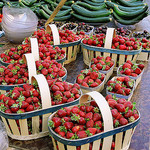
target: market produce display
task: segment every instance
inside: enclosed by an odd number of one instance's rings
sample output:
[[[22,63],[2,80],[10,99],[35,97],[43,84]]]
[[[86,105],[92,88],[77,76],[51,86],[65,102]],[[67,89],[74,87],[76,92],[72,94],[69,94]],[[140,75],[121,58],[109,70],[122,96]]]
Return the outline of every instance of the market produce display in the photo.
[[[139,38],[143,38],[150,39],[150,33],[146,30],[142,31],[144,32],[133,32],[133,37]]]
[[[114,93],[121,95],[127,96],[131,94],[131,93],[134,89],[135,83],[134,83],[135,81],[131,79],[127,76],[123,77],[119,77],[113,78],[113,79],[108,81],[107,84],[107,88],[108,92],[115,94]]]
[[[54,115],[49,122],[49,126],[53,129],[55,133],[64,138],[72,140],[86,138],[90,136],[92,136],[99,133],[102,133],[104,129],[103,126],[103,119],[98,107],[94,100],[89,103],[85,104],[83,104],[69,108],[66,107],[57,111]],[[110,95],[109,95],[107,96],[106,96],[108,104],[111,109],[111,111],[113,118],[113,124],[114,128],[115,128],[126,125],[129,123],[133,122],[137,119],[139,118],[138,112],[135,108],[135,104],[133,104],[129,102],[124,99],[118,99],[114,98]],[[115,145],[114,142],[111,149],[115,149]]]

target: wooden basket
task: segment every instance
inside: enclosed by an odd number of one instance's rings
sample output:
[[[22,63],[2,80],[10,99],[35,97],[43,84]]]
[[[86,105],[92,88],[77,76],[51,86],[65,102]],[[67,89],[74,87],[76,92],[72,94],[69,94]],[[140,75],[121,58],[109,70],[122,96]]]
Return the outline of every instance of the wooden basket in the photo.
[[[82,96],[80,100],[80,104],[83,103],[87,102],[89,96],[91,96],[96,102],[97,103],[103,118],[104,124],[104,131],[103,133],[99,133],[90,137],[85,138],[81,139],[72,140],[61,137],[57,134],[49,127],[48,128],[51,135],[54,148],[54,150],[58,150],[57,148],[58,146],[59,150],[77,150],[77,146],[81,146],[81,150],[89,150],[89,146],[92,141],[93,143],[93,145],[92,150],[99,150],[100,146],[101,143],[102,145],[102,150],[111,150],[111,148],[113,137],[115,141],[115,150],[126,150],[129,148],[132,136],[134,132],[136,127],[140,120],[140,117],[135,121],[124,126],[113,129],[113,121],[111,111],[107,102],[103,96],[99,93],[94,91],[86,94]],[[55,112],[48,118],[48,122],[53,117],[56,112]],[[103,143],[102,141],[103,139]]]
[[[77,47],[80,43],[81,39],[77,40],[79,41],[72,42],[65,44],[60,44],[59,34],[58,31],[57,27],[53,24],[49,25],[48,25],[46,29],[47,32],[52,32],[54,41],[54,46],[57,46],[65,50],[66,54],[66,59],[64,63],[65,64],[69,64],[71,62],[76,60],[77,52]]]
[[[32,53],[35,60],[35,61],[39,60],[39,50],[37,38],[30,38],[31,54]],[[0,57],[0,63],[4,66],[6,67],[10,64],[12,63],[8,63],[4,62]]]
[[[105,74],[106,77],[105,82],[106,83],[113,73],[114,65],[115,65],[115,61],[113,60],[112,60],[114,63],[112,67],[107,71],[99,70],[99,72]],[[91,66],[91,61],[89,67],[90,69]]]
[[[149,61],[150,57],[150,51],[148,50],[142,50],[140,54],[138,55],[137,60],[142,61]]]
[[[89,65],[91,60],[92,60],[92,58],[96,57],[101,55],[101,56],[105,57],[110,56],[115,62],[115,68],[113,69],[117,70],[117,67],[124,63],[125,62],[127,61],[125,60],[130,60],[135,62],[139,53],[141,52],[141,49],[137,50],[127,51],[125,50],[111,49],[112,41],[113,37],[115,37],[115,29],[113,28],[108,28],[106,34],[104,49],[103,47],[88,46],[90,45],[85,44],[84,45],[82,41],[81,40],[81,45],[83,48],[83,60],[86,65]]]
[[[49,87],[45,77],[43,76],[45,75],[39,74],[41,75],[36,75],[32,77],[32,84],[34,80],[36,80],[39,86],[40,93],[41,95],[42,109],[24,113],[18,114],[10,114],[4,113],[0,111],[0,114],[3,121],[5,125],[8,135],[9,136],[14,139],[21,140],[29,140],[38,138],[43,137],[48,135],[47,119],[50,114],[50,113],[54,112],[63,107],[69,107],[67,106],[77,105],[79,102],[79,98],[71,102],[58,105],[51,106],[51,100]],[[28,119],[31,118],[32,120],[32,134],[29,135],[29,131],[27,123],[27,119]],[[42,117],[42,131],[40,131],[40,127],[39,122],[40,117]],[[19,130],[17,125],[16,120],[19,120],[19,124],[20,130]],[[80,92],[81,94],[81,89]]]
[[[144,68],[141,73],[141,75],[140,73],[137,77],[129,76],[130,78],[135,80],[135,90],[137,86],[140,82],[144,71]],[[120,65],[117,70],[117,76],[128,76],[126,75],[120,74],[120,68],[123,66],[121,65]]]
[[[106,94],[109,95],[114,95],[118,98],[122,98],[127,100],[130,101],[133,95],[133,93],[135,89],[135,80],[133,79],[130,80],[133,81],[134,81],[134,86],[133,84],[132,92],[127,96],[115,93],[109,92],[106,87]],[[110,80],[114,81],[117,77],[114,77]]]
[[[31,83],[31,77],[34,75],[36,75],[36,67],[34,58],[32,53],[28,54],[24,54],[24,58],[23,58],[25,63],[27,64],[29,76],[29,83]],[[0,85],[0,92],[4,94],[5,93],[7,92],[5,91],[11,90],[15,87],[17,86],[21,86],[21,87],[25,84],[16,84],[14,85]]]
[[[106,81],[106,75],[105,77],[101,84],[96,87],[91,88],[85,87],[81,85],[80,86],[81,89],[83,94],[85,94],[89,92],[95,91],[100,92],[104,89],[105,79]],[[76,81],[75,80],[75,82],[76,82]]]

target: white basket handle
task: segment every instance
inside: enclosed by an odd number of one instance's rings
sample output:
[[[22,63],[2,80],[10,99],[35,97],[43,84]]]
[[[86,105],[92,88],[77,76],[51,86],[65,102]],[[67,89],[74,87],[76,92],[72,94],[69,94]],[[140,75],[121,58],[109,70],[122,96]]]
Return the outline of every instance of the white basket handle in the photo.
[[[24,54],[23,56],[23,59],[26,64],[28,68],[29,79],[29,83],[31,83],[31,77],[37,74],[36,71],[36,67],[34,57],[32,53],[28,54]]]
[[[38,74],[40,75],[36,75],[32,76],[31,83],[32,85],[34,81],[38,81],[37,82],[40,92],[41,97],[42,107],[43,109],[48,108],[51,106],[51,101],[50,90],[46,79],[44,75],[42,74]]]
[[[35,61],[38,61],[39,59],[39,51],[38,42],[37,38],[30,38],[31,50],[32,55],[33,54]]]
[[[106,132],[114,129],[113,126],[113,120],[110,108],[106,100],[105,99],[99,92],[93,91],[94,92],[90,92],[81,96],[80,101],[79,103],[81,104],[82,103],[86,103],[88,99],[89,95],[90,96],[94,99],[98,106],[102,115],[103,120],[104,124],[104,132]],[[110,149],[111,147],[112,140],[112,136],[108,136],[110,137],[105,138],[103,142],[103,149]]]
[[[115,28],[107,28],[106,36],[105,41],[104,48],[111,49],[113,37],[117,36],[116,35],[116,33]]]
[[[54,45],[59,45],[60,43],[59,33],[57,28],[55,24],[48,24],[46,28],[46,32],[52,33],[50,32],[52,32],[53,37]]]

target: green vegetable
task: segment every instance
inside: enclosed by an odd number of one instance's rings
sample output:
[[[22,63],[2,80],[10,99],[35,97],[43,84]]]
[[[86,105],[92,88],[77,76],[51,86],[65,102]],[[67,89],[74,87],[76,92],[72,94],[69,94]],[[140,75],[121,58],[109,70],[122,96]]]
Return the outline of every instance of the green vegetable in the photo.
[[[94,11],[90,11],[80,6],[73,4],[72,7],[73,10],[77,13],[83,16],[86,16],[90,18],[93,17],[103,17],[108,16],[112,13],[110,12],[112,11],[105,9]]]
[[[92,10],[100,10],[106,7],[105,3],[102,3],[102,4],[98,6],[94,6],[84,2],[78,1],[74,4],[80,5],[78,6],[82,6],[87,9]]]
[[[103,3],[105,1],[103,0],[91,0],[92,2],[99,3]]]
[[[117,0],[117,2],[118,2],[122,5],[130,7],[143,6],[146,4],[142,2],[135,2],[131,3],[125,0]]]
[[[117,14],[122,17],[125,18],[133,18],[147,11],[148,7],[147,5],[143,6],[143,8],[135,11],[133,12],[129,12],[131,13],[124,11],[120,10],[117,5],[114,5],[114,10],[116,13]]]
[[[110,17],[101,17],[93,18],[89,18],[84,16],[78,15],[80,14],[71,13],[74,17],[84,22],[97,23],[106,23],[112,21],[112,18]]]
[[[2,2],[0,2],[0,7],[1,9],[4,5],[4,3]]]
[[[71,15],[70,14],[65,16],[60,17],[56,17],[55,16],[54,21],[65,21],[71,18]]]
[[[140,15],[132,19],[123,19],[119,16],[115,13],[117,12],[113,12],[113,15],[117,22],[118,22],[125,25],[132,25],[139,22],[141,20],[149,14],[147,12],[143,13]]]
[[[94,6],[98,6],[102,3],[96,3],[89,0],[83,0],[84,2]]]

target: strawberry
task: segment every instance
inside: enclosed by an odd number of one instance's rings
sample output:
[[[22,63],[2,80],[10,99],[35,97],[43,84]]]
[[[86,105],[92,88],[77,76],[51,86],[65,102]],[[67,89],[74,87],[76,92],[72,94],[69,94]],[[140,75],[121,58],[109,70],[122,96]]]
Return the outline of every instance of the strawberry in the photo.
[[[93,128],[94,124],[94,121],[93,120],[89,120],[88,122],[87,120],[86,127],[89,128]]]
[[[94,72],[93,71],[90,75],[91,79],[96,80],[98,77],[98,73]]]
[[[89,131],[92,135],[96,135],[95,134],[97,130],[96,128],[88,128],[87,131]]]
[[[130,76],[131,74],[131,70],[129,69],[125,69],[124,74]]]
[[[95,108],[93,106],[86,106],[86,112],[90,112]]]
[[[53,123],[53,126],[56,128],[60,126],[61,124],[61,118],[57,117],[53,117],[52,119]]]
[[[99,120],[101,120],[101,115],[98,113],[94,113],[93,118],[94,123],[95,122]]]
[[[11,107],[11,111],[14,113],[16,113],[19,109],[19,108],[18,104],[13,104]]]
[[[65,117],[67,113],[66,112],[64,109],[59,109],[57,112],[57,113],[60,118]]]
[[[141,71],[142,72],[140,68],[136,68],[134,71],[135,73],[139,75],[140,73],[141,75]]]
[[[115,107],[117,103],[114,99],[108,99],[108,103],[111,108],[115,108]]]
[[[129,63],[124,63],[122,67],[123,70],[127,68],[130,69],[131,68],[131,64]]]
[[[121,85],[118,83],[116,83],[115,87],[114,87],[116,91],[120,90],[121,89]]]
[[[85,87],[89,87],[87,83],[85,82],[84,81],[81,85]]]
[[[80,116],[79,123],[81,125],[85,125],[86,121],[85,122],[85,118],[81,117]]]
[[[86,131],[79,131],[78,130],[77,135],[79,139],[86,138],[87,136]]]
[[[72,130],[73,133],[77,133],[79,131],[80,127],[78,126],[74,126],[72,129]]]
[[[131,89],[130,88],[126,88],[125,91],[126,95],[129,95],[131,93]]]
[[[78,114],[80,110],[79,109],[78,107],[73,107],[71,110],[72,113],[74,114]]]
[[[125,125],[128,124],[128,120],[124,118],[120,118],[119,121],[119,122],[121,125]]]
[[[144,65],[144,64],[139,64],[138,66],[142,71],[145,66]]]
[[[32,111],[34,110],[34,106],[33,105],[29,105],[26,109],[27,112]]]
[[[86,120],[91,120],[93,117],[93,113],[92,112],[88,112],[85,116]],[[95,118],[96,120],[96,117]]]
[[[91,84],[90,87],[97,87],[99,84],[96,82],[95,82]]]
[[[72,139],[73,136],[74,138],[74,133],[72,133],[68,131],[66,135],[67,140],[68,139]]]
[[[119,113],[117,109],[112,109],[111,112],[113,117],[116,118],[117,118],[118,114]]]
[[[65,126],[67,130],[72,129],[74,124],[71,122],[65,122],[64,125]],[[61,124],[61,123],[60,122],[60,124]]]
[[[129,107],[127,108],[131,109],[133,108],[133,104],[129,101],[126,101],[124,104],[125,108]]]
[[[119,112],[125,112],[125,106],[122,104],[116,104],[115,106]]]

